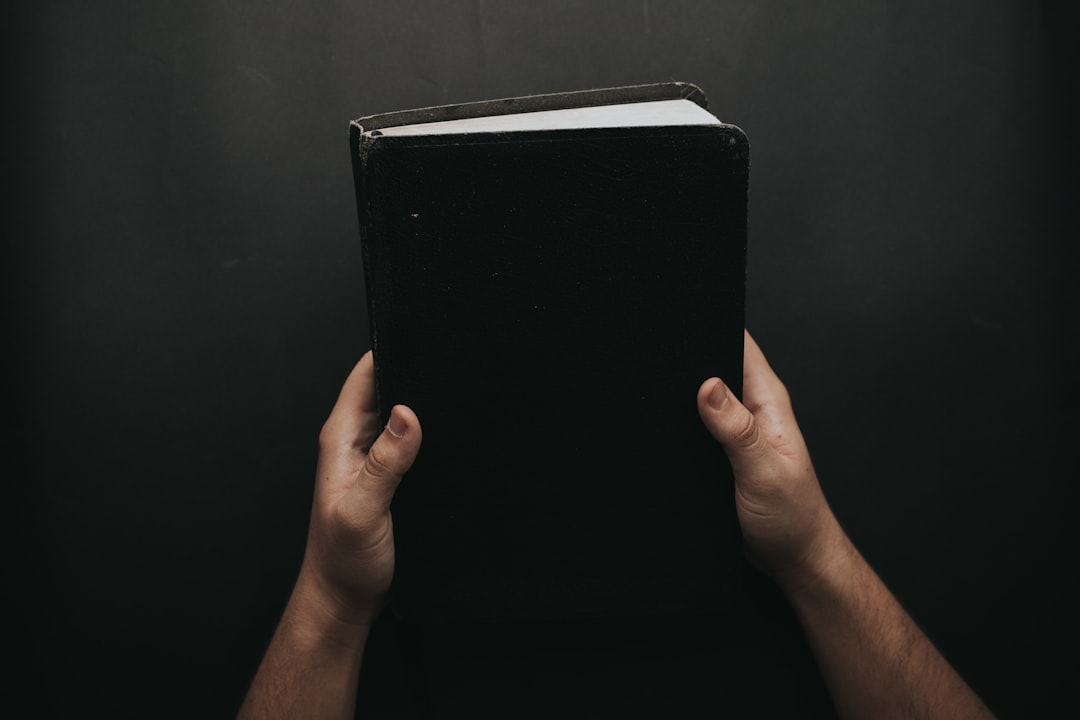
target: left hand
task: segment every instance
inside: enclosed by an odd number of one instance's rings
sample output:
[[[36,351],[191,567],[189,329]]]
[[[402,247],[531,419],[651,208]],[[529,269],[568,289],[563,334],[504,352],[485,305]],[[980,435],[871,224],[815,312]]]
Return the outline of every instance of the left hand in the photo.
[[[361,358],[348,377],[333,409],[320,432],[316,482],[307,546],[297,586],[319,603],[337,620],[349,625],[369,627],[385,604],[394,569],[394,546],[390,503],[400,481],[411,466],[420,449],[422,433],[418,418],[406,405],[394,406],[386,428],[379,434],[374,379],[373,355],[370,351]]]

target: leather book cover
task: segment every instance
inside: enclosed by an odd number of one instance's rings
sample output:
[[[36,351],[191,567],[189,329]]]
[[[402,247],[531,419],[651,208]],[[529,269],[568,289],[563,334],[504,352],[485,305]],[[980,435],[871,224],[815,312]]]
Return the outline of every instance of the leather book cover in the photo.
[[[371,337],[382,420],[397,402],[413,407],[424,429],[423,447],[392,502],[397,557],[391,608],[404,621],[443,623],[723,610],[738,589],[741,561],[730,466],[697,417],[696,390],[706,378],[717,374],[741,393],[745,284],[748,142],[735,125],[600,128],[396,137],[373,135],[363,119],[354,122],[351,133]],[[627,97],[677,94],[705,105],[699,89],[680,83],[476,104],[479,112],[513,104],[517,109],[628,101]],[[411,118],[447,117],[418,110]],[[453,106],[458,117],[468,117],[468,106]]]

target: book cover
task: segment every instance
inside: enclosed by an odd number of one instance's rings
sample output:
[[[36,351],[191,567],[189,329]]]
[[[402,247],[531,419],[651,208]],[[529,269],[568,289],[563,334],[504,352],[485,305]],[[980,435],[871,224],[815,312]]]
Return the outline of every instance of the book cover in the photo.
[[[728,123],[570,127],[501,131],[490,126],[433,133],[416,124],[527,113],[687,99],[704,109],[706,96],[693,84],[667,83],[431,108],[360,118],[350,128],[376,385],[383,421],[397,402],[412,406],[425,430],[423,448],[392,502],[397,557],[391,607],[403,621],[446,623],[723,609],[737,588],[741,562],[730,467],[696,415],[696,390],[707,377],[719,375],[740,393],[744,327],[748,142],[742,130]],[[388,129],[407,125],[414,131],[397,136]]]

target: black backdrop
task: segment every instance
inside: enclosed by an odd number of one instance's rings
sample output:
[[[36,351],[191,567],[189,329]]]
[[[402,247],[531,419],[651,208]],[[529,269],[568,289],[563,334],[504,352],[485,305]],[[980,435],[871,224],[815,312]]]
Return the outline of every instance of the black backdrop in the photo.
[[[13,701],[28,697],[38,716],[226,717],[234,713],[290,589],[304,542],[318,430],[348,369],[368,346],[346,123],[360,114],[513,95],[668,80],[697,82],[721,117],[744,128],[751,140],[748,324],[791,391],[827,495],[858,545],[949,658],[1002,717],[1036,717],[1065,700],[1075,675],[1073,624],[1076,396],[1071,244],[1075,237],[1072,121],[1073,20],[1055,6],[1024,2],[723,2],[419,1],[79,2],[51,0],[9,14],[7,80],[9,386],[7,456],[10,610]],[[690,640],[666,646],[662,670],[618,643],[625,627],[595,638],[591,661],[546,646],[538,663],[525,647],[480,650],[432,652],[427,690],[522,717],[541,698],[596,687],[611,710],[656,696],[679,697],[683,716],[721,710],[740,694],[788,716],[824,716],[819,682],[782,604],[762,588],[755,629],[714,666],[688,648],[724,647],[725,637],[682,626]],[[360,698],[375,716],[410,717],[419,701],[402,674],[408,643],[385,625],[371,641]]]

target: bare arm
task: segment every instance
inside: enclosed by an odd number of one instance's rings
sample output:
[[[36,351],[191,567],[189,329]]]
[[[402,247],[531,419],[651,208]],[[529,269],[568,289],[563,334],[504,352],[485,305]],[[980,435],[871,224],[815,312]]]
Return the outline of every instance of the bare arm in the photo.
[[[717,377],[705,381],[698,392],[698,406],[704,424],[725,449],[735,474],[737,511],[750,560],[775,581],[787,597],[803,627],[840,716],[849,719],[923,718],[948,720],[995,717],[927,638],[849,540],[825,500],[795,418],[788,393],[753,339],[747,333],[744,369],[744,406]]]
[[[305,557],[293,592],[238,714],[238,718],[353,718],[360,665],[369,630],[385,602],[394,568],[392,520],[388,509],[395,489],[419,451],[422,430],[414,413],[404,406],[394,407],[387,428],[379,435],[371,353],[367,353],[352,371],[320,435],[317,475]]]
[[[787,595],[806,633],[841,717],[849,718],[993,718],[991,713],[917,626],[845,535],[836,537],[837,545],[813,582]]]
[[[318,593],[305,586],[301,579],[295,588],[247,694],[237,718],[354,718],[356,690],[363,650],[369,629],[363,625],[353,625],[336,617],[318,597]]]

